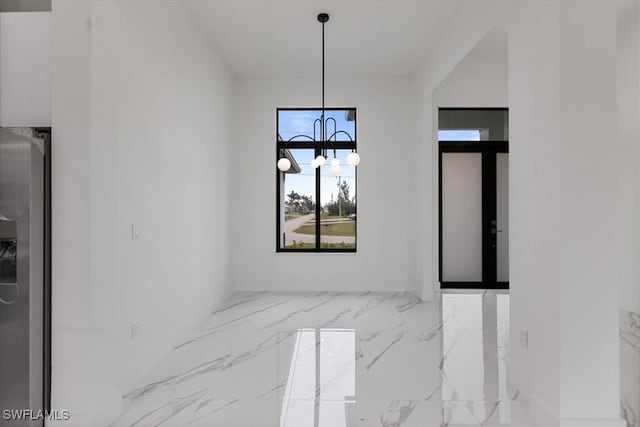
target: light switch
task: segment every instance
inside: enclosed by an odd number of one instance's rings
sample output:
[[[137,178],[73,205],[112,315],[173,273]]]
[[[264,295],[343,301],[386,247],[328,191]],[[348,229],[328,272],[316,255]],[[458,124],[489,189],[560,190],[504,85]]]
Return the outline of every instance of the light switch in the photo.
[[[136,224],[131,224],[131,240],[138,240],[140,237],[140,226]]]
[[[135,321],[130,324],[130,337],[133,342],[139,338],[140,328],[140,323],[139,321]]]
[[[528,330],[525,329],[521,329],[520,332],[520,341],[521,347],[525,348],[526,350],[528,347]]]

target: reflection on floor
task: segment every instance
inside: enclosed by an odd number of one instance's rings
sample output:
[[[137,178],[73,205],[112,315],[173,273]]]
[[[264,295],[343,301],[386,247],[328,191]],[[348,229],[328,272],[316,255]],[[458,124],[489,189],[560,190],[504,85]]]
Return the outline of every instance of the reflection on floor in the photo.
[[[508,386],[505,367],[509,354],[509,294],[488,291],[474,294],[450,293],[433,302],[422,302],[408,293],[317,293],[237,293],[224,308],[213,313],[206,322],[174,348],[140,386],[126,395],[125,411],[113,425],[120,426],[331,427],[376,426],[392,427],[527,425],[521,417],[525,407],[518,399],[518,392]]]

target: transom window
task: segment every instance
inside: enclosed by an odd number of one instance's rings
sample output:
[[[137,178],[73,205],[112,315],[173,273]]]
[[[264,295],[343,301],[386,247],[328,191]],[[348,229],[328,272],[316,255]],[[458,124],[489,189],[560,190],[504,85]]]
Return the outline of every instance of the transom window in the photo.
[[[285,171],[277,169],[277,243],[276,248],[278,252],[356,252],[357,211],[356,196],[356,167],[349,164],[348,157],[356,148],[356,108],[324,108],[325,130],[320,129],[323,109],[278,108],[276,122],[276,159],[288,158],[291,166]],[[318,156],[323,156],[325,162],[317,166]]]
[[[501,108],[440,108],[438,124],[439,124],[438,141],[468,142],[491,141],[508,141],[509,129],[508,110]]]

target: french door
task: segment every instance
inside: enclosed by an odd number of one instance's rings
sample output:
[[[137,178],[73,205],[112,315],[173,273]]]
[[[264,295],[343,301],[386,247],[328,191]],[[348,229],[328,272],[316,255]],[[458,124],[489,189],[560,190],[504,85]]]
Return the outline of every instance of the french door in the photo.
[[[439,141],[439,269],[441,288],[509,288],[508,243],[508,141]]]

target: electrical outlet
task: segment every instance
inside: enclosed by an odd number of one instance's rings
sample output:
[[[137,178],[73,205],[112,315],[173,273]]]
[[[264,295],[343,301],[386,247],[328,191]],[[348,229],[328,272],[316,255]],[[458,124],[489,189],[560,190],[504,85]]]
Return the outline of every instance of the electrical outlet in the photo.
[[[131,240],[138,240],[140,237],[140,226],[136,224],[131,224]]]
[[[529,339],[528,334],[528,330],[524,329],[520,329],[520,341],[521,347],[525,348],[526,350],[528,347],[528,343]]]
[[[140,328],[140,323],[139,321],[135,321],[130,324],[130,337],[133,342],[139,338]]]

